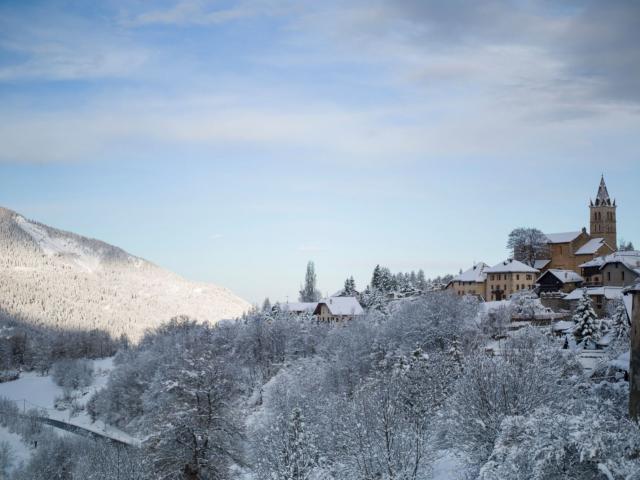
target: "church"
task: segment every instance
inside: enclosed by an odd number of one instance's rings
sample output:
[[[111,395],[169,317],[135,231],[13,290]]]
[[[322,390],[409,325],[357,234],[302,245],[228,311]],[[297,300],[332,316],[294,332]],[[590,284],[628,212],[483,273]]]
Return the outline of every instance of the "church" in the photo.
[[[546,234],[549,245],[549,258],[536,261],[535,267],[542,273],[548,270],[568,270],[581,274],[581,265],[595,258],[615,252],[617,248],[616,202],[611,200],[603,177],[602,176],[595,201],[591,200],[589,205],[590,215],[590,228],[588,234],[585,227],[581,231]]]
[[[543,292],[562,290],[568,293],[580,286],[601,285],[602,273],[593,273],[585,278],[585,267],[606,258],[617,251],[616,201],[611,199],[602,176],[595,200],[591,200],[589,205],[590,225],[589,233],[585,228],[578,231],[545,234],[548,246],[545,258],[537,259],[532,267],[514,259],[509,259],[491,267],[482,262],[477,263],[470,269],[453,278],[447,285],[447,289],[453,290],[456,295],[471,295],[480,297],[489,301],[503,300],[520,291],[538,289]]]

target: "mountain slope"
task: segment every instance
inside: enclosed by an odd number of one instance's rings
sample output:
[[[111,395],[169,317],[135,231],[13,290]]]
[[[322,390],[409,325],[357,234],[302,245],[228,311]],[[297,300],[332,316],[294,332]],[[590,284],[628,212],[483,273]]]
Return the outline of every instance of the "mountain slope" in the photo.
[[[139,339],[146,328],[154,327],[177,315],[187,315],[201,321],[214,322],[221,319],[239,316],[251,306],[225,288],[209,284],[190,282],[143,259],[131,255],[119,248],[103,242],[60,230],[29,220],[14,212],[0,207],[0,308],[10,315],[26,319],[34,323],[65,328],[104,329],[115,335],[125,334],[133,340]]]

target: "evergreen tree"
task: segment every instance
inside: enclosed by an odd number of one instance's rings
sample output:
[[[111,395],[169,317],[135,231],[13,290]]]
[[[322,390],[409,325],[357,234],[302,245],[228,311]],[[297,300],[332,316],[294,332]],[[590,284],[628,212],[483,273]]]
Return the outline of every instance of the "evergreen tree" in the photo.
[[[356,289],[355,281],[353,277],[354,276],[351,276],[345,280],[343,291],[341,296],[354,296],[358,293]]]
[[[379,264],[374,268],[374,269],[372,277],[371,284],[372,289],[377,290],[378,290],[382,289],[382,270]]]
[[[616,307],[612,317],[612,324],[614,335],[616,339],[624,340],[629,341],[629,334],[631,326],[627,312],[625,307],[621,300],[619,301]]]
[[[318,302],[321,297],[319,290],[317,290],[316,285],[317,281],[315,271],[314,263],[310,260],[307,265],[306,273],[305,278],[305,282],[299,293],[299,302]]]
[[[600,322],[593,308],[591,299],[588,295],[586,288],[582,295],[574,312],[573,319],[576,325],[574,329],[574,335],[578,341],[583,341],[586,346],[593,344],[601,337],[601,327]]]
[[[262,312],[267,313],[271,313],[272,309],[272,307],[269,299],[267,296],[264,301],[262,307]]]
[[[427,288],[427,284],[424,272],[421,268],[417,274],[417,280],[416,285],[419,290],[423,291]]]

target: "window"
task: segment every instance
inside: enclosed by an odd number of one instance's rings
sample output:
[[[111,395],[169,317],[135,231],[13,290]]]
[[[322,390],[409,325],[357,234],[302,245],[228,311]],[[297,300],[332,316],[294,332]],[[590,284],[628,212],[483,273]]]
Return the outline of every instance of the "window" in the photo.
[[[520,276],[518,273],[516,276],[517,281],[518,280],[520,280]]]
[[[625,279],[625,273],[623,270],[621,273],[621,279],[624,283]]]
[[[526,275],[526,280],[531,280],[531,275],[529,274]]]
[[[607,281],[610,281],[611,279],[611,272],[607,272]]]

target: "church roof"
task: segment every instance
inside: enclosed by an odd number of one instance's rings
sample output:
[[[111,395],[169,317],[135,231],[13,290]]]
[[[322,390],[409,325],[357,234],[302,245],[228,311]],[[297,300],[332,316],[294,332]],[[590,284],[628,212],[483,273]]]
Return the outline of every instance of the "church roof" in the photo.
[[[605,240],[602,238],[592,238],[575,252],[576,255],[593,254],[597,253],[602,246],[606,244]]]
[[[568,232],[556,233],[545,234],[550,244],[567,243],[571,242],[579,236],[583,232],[579,231],[572,232]]]
[[[595,202],[595,205],[593,202],[590,204],[597,206],[615,206],[615,200],[612,204],[604,179],[604,176],[602,176],[597,195]]]

